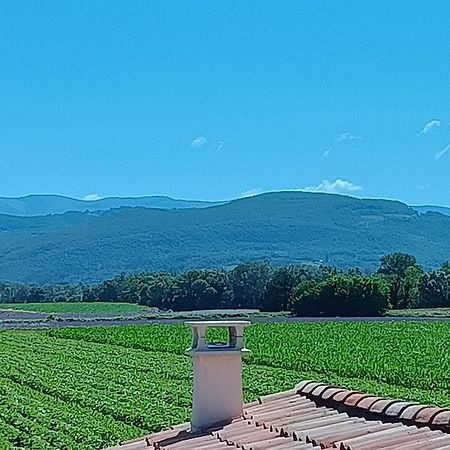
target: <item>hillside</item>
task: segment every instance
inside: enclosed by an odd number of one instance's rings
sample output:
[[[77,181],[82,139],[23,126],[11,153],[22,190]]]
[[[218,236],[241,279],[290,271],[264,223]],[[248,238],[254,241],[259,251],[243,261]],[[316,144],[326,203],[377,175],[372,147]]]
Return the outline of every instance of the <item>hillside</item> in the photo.
[[[124,208],[98,213],[73,212],[60,215],[30,218],[0,215],[0,279],[12,281],[47,283],[52,282],[99,281],[123,271],[164,270],[176,271],[196,267],[229,266],[243,261],[267,259],[276,264],[324,261],[341,267],[358,266],[364,269],[377,268],[380,256],[394,250],[414,254],[425,267],[432,268],[450,258],[450,217],[435,213],[420,214],[404,204],[396,201],[359,199],[345,196],[302,192],[278,192],[236,200],[224,205],[200,209],[167,210],[139,208]]]
[[[169,209],[198,208],[207,207],[221,204],[221,202],[214,202],[181,200],[175,199],[165,196],[121,197],[109,197],[96,200],[83,200],[57,195],[30,195],[24,197],[12,198],[0,197],[0,214],[6,214],[18,216],[36,216],[52,214],[60,214],[72,211],[103,211],[123,207],[139,207]]]

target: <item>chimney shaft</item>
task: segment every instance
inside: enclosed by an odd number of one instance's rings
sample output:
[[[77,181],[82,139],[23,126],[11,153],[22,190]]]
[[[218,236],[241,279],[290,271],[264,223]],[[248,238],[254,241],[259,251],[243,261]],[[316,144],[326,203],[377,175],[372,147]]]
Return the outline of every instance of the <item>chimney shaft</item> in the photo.
[[[246,321],[206,321],[202,322],[185,322],[191,326],[193,334],[192,345],[187,352],[193,359],[193,405],[191,423],[191,430],[195,432],[207,428],[216,423],[227,421],[240,416],[243,412],[242,373],[242,356],[249,353],[244,344],[244,327],[251,323]],[[228,328],[228,342],[219,344],[210,343],[206,342],[206,333],[208,328]]]

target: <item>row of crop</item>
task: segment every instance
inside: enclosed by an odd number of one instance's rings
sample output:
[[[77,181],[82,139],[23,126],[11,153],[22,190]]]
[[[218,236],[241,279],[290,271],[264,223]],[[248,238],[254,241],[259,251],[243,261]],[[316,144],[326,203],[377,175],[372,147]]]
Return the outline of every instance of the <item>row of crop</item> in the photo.
[[[189,345],[183,342],[188,340],[190,331],[187,327],[159,325],[153,327],[142,327],[138,326],[124,327],[91,328],[86,340],[78,340],[86,334],[75,333],[81,329],[73,328],[62,329],[64,333],[48,333],[35,336],[24,331],[24,336],[39,344],[40,349],[47,347],[49,351],[53,351],[57,347],[60,351],[65,348],[74,350],[68,353],[76,359],[82,358],[85,366],[87,362],[98,363],[98,349],[102,354],[103,366],[110,375],[109,363],[105,363],[105,359],[111,357],[110,361],[115,365],[114,370],[119,369],[129,376],[139,365],[139,383],[148,372],[149,376],[157,376],[160,382],[168,377],[173,381],[192,382],[192,370],[190,358],[184,355],[184,349]],[[274,390],[288,389],[298,382],[300,376],[298,371],[244,364],[244,386],[247,400],[254,400],[257,396],[266,394]],[[167,350],[175,342],[181,343],[180,350],[171,353]],[[151,362],[144,367],[140,366],[140,361],[151,358]],[[94,375],[98,378],[100,369],[98,367]],[[65,366],[70,363],[67,359],[61,363]],[[93,379],[91,386],[95,387],[97,380]],[[14,335],[14,344],[17,344],[17,335]],[[120,342],[126,347],[116,346]],[[139,342],[146,350],[140,349]],[[169,336],[165,340],[164,331]],[[56,367],[62,362],[57,361]],[[79,339],[72,339],[75,335]],[[62,336],[60,339],[54,336]]]
[[[83,360],[83,367],[78,368],[88,377],[90,372],[84,369],[88,367],[94,367],[96,376],[104,367],[107,372],[111,371],[110,365],[114,365],[114,370],[125,372],[139,370],[141,379],[147,373],[159,379],[166,379],[186,381],[192,379],[189,369],[190,359],[179,354],[152,351],[152,360],[157,360],[157,364],[148,363],[142,364],[143,360],[148,360],[148,352],[134,348],[131,353],[128,347],[119,346],[101,343],[81,341],[74,341],[50,337],[41,332],[19,331],[9,331],[0,333],[0,345],[6,347],[5,351],[13,347],[15,356],[42,362],[46,359],[50,359],[54,367],[63,369],[67,365],[72,366],[76,369],[80,360]],[[54,358],[56,349],[58,357]],[[90,381],[95,382],[95,378]]]
[[[138,428],[124,424],[90,409],[82,408],[73,403],[67,403],[6,379],[0,378],[0,389],[2,393],[0,401],[0,420],[4,425],[0,429],[0,434],[3,429],[10,431],[5,437],[15,448],[32,449],[60,449],[64,448],[79,449],[94,449],[126,437],[131,437],[141,432]]]
[[[294,370],[319,372],[330,376],[335,375],[373,380],[399,386],[448,390],[450,385],[450,324],[446,323],[333,323],[265,324],[254,325],[246,330],[247,346],[252,350],[252,354],[248,360],[249,364],[264,365]],[[191,330],[182,325],[153,325],[146,326],[86,329],[58,329],[49,332],[51,336],[74,340],[90,341],[100,343],[110,343],[136,349],[166,351],[180,355],[189,344]]]
[[[49,336],[66,339],[77,340],[81,340],[87,342],[94,342],[150,351],[160,351],[172,353],[181,354],[190,346],[191,340],[191,332],[190,328],[184,325],[171,325],[151,324],[153,325],[137,326],[103,327],[90,327],[49,329],[46,333]]]
[[[48,346],[38,337],[34,343],[28,341],[25,349],[19,335],[14,339],[4,340],[1,350],[4,363],[0,367],[0,375],[61,400],[74,403],[103,413],[123,422],[137,426],[147,431],[155,431],[164,426],[175,424],[188,419],[191,401],[189,370],[186,358],[167,354],[151,355],[141,351],[138,356],[128,349],[106,345],[79,343],[75,346],[73,341],[61,340]],[[125,357],[129,360],[125,369],[116,363]],[[171,374],[175,375],[184,371],[184,377],[171,378]],[[23,345],[17,348],[16,343]],[[29,341],[31,334],[26,337]]]
[[[304,324],[283,324],[277,325],[269,324],[257,327],[249,332],[248,345],[253,351],[250,363],[269,365],[297,370],[312,370],[329,376],[333,375],[377,381],[399,386],[427,389],[439,389],[450,393],[450,355],[448,351],[450,344],[450,324],[442,323],[308,323]]]
[[[3,421],[1,409],[4,407],[0,404],[0,450],[8,450],[12,447],[13,443],[18,441],[21,431],[16,428],[12,425],[8,423]]]
[[[253,355],[247,359],[248,365],[267,366],[297,371],[299,379],[308,373],[316,373],[315,378],[334,380],[340,377],[353,380],[362,380],[373,390],[384,383],[391,386],[387,391],[393,394],[403,387],[408,390],[402,392],[405,397],[410,393],[418,399],[435,399],[445,406],[450,405],[450,360],[448,351],[450,340],[450,324],[444,323],[334,323],[276,324],[253,325],[246,330],[247,344]],[[115,342],[128,348],[157,349],[181,354],[184,348],[189,345],[190,329],[184,326],[151,325],[147,326],[89,329],[53,330],[50,334],[64,338],[88,340],[99,342]],[[430,396],[427,391],[435,393]]]

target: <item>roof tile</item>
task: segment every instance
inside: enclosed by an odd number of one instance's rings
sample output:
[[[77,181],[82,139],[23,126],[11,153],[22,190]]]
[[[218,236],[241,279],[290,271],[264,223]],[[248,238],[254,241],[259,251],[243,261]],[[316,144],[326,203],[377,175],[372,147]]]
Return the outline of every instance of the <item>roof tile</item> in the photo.
[[[381,397],[372,396],[368,396],[360,401],[357,405],[357,407],[366,410],[370,410],[371,406],[376,402],[383,399],[379,398]]]
[[[328,400],[339,392],[341,392],[345,391],[345,389],[333,387],[331,387],[322,392],[321,397],[324,400]]]
[[[370,397],[368,394],[354,393],[353,393],[345,399],[344,404],[348,406],[357,406],[359,402],[360,402],[364,399]]]
[[[346,390],[342,390],[344,391],[339,392],[332,396],[332,400],[336,402],[340,402],[344,403],[347,398],[352,395],[356,393],[357,392]]]
[[[406,407],[414,405],[412,403],[408,402],[401,401],[397,401],[388,407],[384,412],[385,415],[391,417],[398,417]]]
[[[300,392],[303,394],[308,394],[310,393],[317,388],[324,387],[324,386],[326,387],[327,385],[323,383],[311,382],[313,383],[308,383],[308,384],[304,386]],[[299,392],[299,390],[296,391]]]
[[[324,391],[330,388],[330,386],[325,384],[318,386],[313,390],[311,392],[311,396],[317,397],[321,397]]]
[[[422,410],[428,407],[424,405],[414,405],[412,404],[406,408],[402,411],[400,415],[400,419],[409,420],[414,420],[415,416]]]
[[[295,388],[296,392],[301,393],[306,386],[311,383],[315,383],[315,381],[311,380],[304,380],[297,384]]]
[[[320,383],[309,382],[297,385],[302,387],[297,391],[293,390],[263,397],[257,402],[245,405],[243,416],[200,433],[189,433],[189,424],[184,424],[178,427],[125,443],[113,450],[230,450],[239,448],[245,450],[317,450],[326,448],[344,450],[439,450],[450,450],[450,435],[443,431],[450,430],[450,410],[441,409],[381,398],[342,389],[328,387]],[[321,400],[332,399],[331,404],[335,406],[339,402],[352,414],[343,412],[341,408],[336,409]],[[425,423],[442,428],[438,430],[425,426]],[[405,420],[410,425],[402,423],[397,420]],[[379,415],[382,420],[372,420]],[[314,398],[319,399],[318,404],[314,402]]]
[[[382,399],[376,401],[370,406],[369,411],[373,413],[383,414],[386,409],[397,402],[397,400],[392,400]]]
[[[450,423],[450,410],[443,410],[435,416],[434,417],[432,421],[433,425],[449,427]]]
[[[424,424],[432,423],[433,420],[436,415],[443,411],[443,409],[434,407],[429,407],[424,409],[423,409],[418,412],[414,419],[416,423],[426,423]]]

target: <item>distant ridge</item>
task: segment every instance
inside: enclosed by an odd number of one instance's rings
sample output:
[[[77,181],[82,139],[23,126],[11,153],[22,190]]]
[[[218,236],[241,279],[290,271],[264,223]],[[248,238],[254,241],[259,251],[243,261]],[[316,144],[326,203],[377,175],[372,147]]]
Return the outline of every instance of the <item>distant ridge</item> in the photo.
[[[174,199],[166,196],[117,197],[107,197],[96,200],[84,200],[58,195],[29,195],[27,196],[14,198],[0,197],[0,214],[5,214],[24,217],[43,216],[51,214],[62,214],[67,212],[102,211],[124,207],[139,207],[165,209],[203,208],[222,204],[223,202],[194,201]]]
[[[379,258],[385,254],[396,251],[413,254],[426,269],[435,268],[450,259],[450,216],[431,212],[422,214],[400,201],[356,198],[342,195],[301,192],[275,192],[236,200],[210,208],[161,209],[137,207],[124,207],[95,213],[74,212],[36,217],[18,217],[0,214],[0,279],[32,283],[87,282],[102,281],[121,272],[134,273],[142,271],[178,271],[194,268],[228,267],[241,262],[259,260],[271,261],[275,265],[294,263],[328,264],[343,268],[358,267],[364,270],[375,270],[379,265]]]
[[[421,213],[434,212],[440,213],[445,215],[450,216],[450,207],[437,206],[429,205],[422,205],[420,206],[412,206],[413,209]]]
[[[95,200],[88,200],[78,199],[66,196],[47,194],[38,194],[19,197],[0,197],[0,214],[11,215],[21,217],[29,217],[44,216],[52,214],[63,214],[69,212],[85,212],[106,211],[126,207],[133,207],[152,208],[168,210],[196,208],[204,208],[222,205],[228,203],[227,201],[208,201],[176,199],[166,196],[106,197]],[[419,213],[435,212],[450,216],[450,207],[427,205],[410,206]]]

